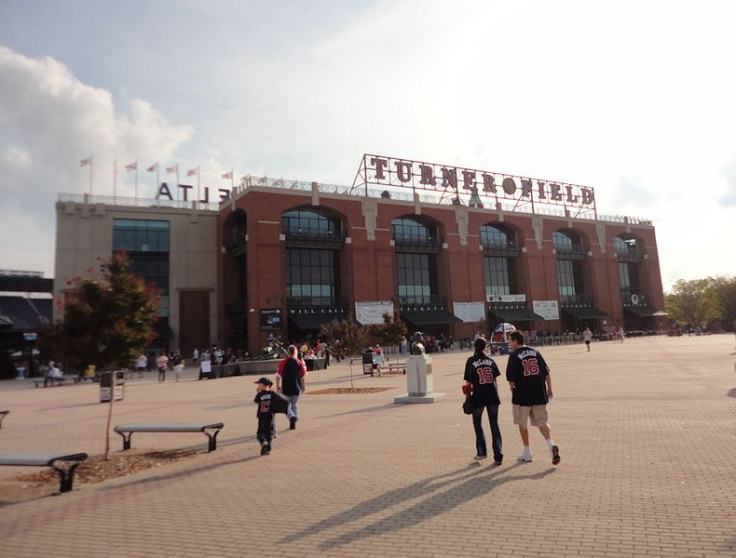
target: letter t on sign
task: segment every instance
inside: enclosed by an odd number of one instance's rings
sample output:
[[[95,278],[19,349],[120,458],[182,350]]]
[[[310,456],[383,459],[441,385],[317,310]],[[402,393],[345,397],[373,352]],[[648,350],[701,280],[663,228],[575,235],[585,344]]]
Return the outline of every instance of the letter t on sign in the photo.
[[[386,159],[374,157],[369,160],[370,164],[375,167],[376,177],[377,180],[381,180],[385,179],[384,169],[388,166],[388,162]]]

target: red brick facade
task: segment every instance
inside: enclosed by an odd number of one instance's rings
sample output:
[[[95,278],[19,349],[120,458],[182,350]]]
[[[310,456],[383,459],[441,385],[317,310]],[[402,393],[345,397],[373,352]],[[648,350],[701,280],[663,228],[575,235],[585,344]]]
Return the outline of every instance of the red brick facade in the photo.
[[[444,205],[323,193],[315,185],[311,192],[254,186],[235,194],[230,205],[220,211],[218,237],[222,252],[219,266],[220,341],[224,344],[235,335],[247,334],[247,349],[254,355],[266,344],[268,332],[260,330],[260,309],[280,308],[283,316],[282,339],[288,339],[285,245],[281,223],[281,214],[296,207],[315,206],[328,209],[340,216],[346,239],[340,250],[340,268],[342,295],[350,313],[354,314],[355,302],[397,300],[395,248],[392,239],[392,220],[402,216],[417,216],[436,224],[444,245],[437,256],[437,284],[439,293],[445,297],[450,313],[454,302],[486,301],[484,270],[479,231],[482,225],[501,224],[513,230],[522,249],[516,260],[517,292],[526,295],[526,308],[531,309],[533,300],[557,300],[559,295],[555,255],[551,236],[557,229],[572,229],[579,234],[587,251],[582,268],[586,294],[592,295],[595,307],[607,314],[606,325],[626,325],[632,320],[624,310],[613,238],[617,235],[635,236],[646,255],[638,264],[639,290],[646,295],[648,306],[661,310],[664,306],[655,231],[652,225],[558,217]],[[240,218],[247,234],[245,245],[239,251],[225,250],[233,223]],[[487,331],[490,324],[458,323],[449,326],[449,333],[457,339],[469,337],[480,327]],[[563,321],[534,321],[533,327],[552,331],[565,329]],[[234,332],[233,315],[246,322],[244,332]],[[647,329],[658,328],[660,317],[645,318]]]

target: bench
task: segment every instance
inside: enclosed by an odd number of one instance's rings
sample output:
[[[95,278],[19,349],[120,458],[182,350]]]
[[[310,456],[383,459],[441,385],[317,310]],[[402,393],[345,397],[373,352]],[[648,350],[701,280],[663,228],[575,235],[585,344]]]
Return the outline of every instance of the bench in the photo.
[[[43,378],[33,379],[34,387],[48,387],[48,385],[55,386],[65,385],[65,383],[69,379],[65,376],[57,378]]]
[[[123,436],[123,451],[131,449],[131,437],[134,432],[144,432],[173,433],[180,432],[184,433],[193,432],[204,432],[208,437],[208,452],[216,450],[216,438],[220,431],[224,425],[223,423],[134,423],[132,424],[115,426],[114,431]]]
[[[3,410],[5,411],[0,411],[0,429],[2,426],[2,422],[5,417],[6,416],[8,415],[10,411],[8,410]]]
[[[393,363],[388,363],[386,366],[388,373],[392,373],[401,371],[405,376],[407,366],[406,362],[395,362]]]
[[[60,480],[60,493],[68,492],[72,490],[73,478],[76,468],[89,457],[86,453],[62,454],[20,453],[0,452],[0,465],[11,466],[48,466],[52,468],[59,474]],[[65,463],[65,467],[59,466]]]

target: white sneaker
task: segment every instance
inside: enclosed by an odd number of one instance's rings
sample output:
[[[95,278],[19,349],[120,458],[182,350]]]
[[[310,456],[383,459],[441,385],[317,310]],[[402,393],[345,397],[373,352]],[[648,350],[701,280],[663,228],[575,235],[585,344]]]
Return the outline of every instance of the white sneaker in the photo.
[[[522,453],[517,459],[517,461],[522,462],[531,462],[533,461],[531,453],[526,452],[522,452]]]

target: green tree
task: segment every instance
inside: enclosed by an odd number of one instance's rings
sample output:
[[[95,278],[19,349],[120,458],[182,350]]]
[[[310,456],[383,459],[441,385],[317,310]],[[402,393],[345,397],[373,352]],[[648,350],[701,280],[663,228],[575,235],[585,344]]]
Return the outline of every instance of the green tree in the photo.
[[[405,324],[400,320],[396,320],[393,315],[387,313],[383,315],[384,324],[374,324],[368,327],[368,331],[370,335],[381,340],[383,345],[400,345],[408,334],[408,330]]]
[[[351,318],[346,320],[335,320],[322,326],[320,330],[320,336],[328,341],[331,354],[341,359],[360,354],[365,347],[367,340],[365,328],[361,326]]]
[[[320,335],[329,342],[331,354],[339,358],[348,358],[351,356],[360,354],[365,347],[367,342],[366,329],[350,318],[346,320],[336,320],[322,326],[320,330]],[[350,370],[351,390],[354,389],[352,360],[350,363]]]
[[[60,306],[64,320],[53,325],[44,340],[44,349],[56,359],[63,361],[68,369],[80,369],[90,364],[100,368],[124,366],[134,360],[154,337],[153,325],[157,318],[159,297],[156,289],[141,278],[128,270],[130,263],[125,252],[117,252],[109,260],[101,262],[99,278],[75,278],[66,282],[70,288]]]
[[[723,325],[726,329],[731,330],[736,326],[736,277],[727,278],[727,277],[720,276],[711,280],[709,301],[711,305],[711,310],[714,315],[722,320]]]
[[[681,325],[704,326],[706,321],[713,317],[711,289],[713,281],[711,278],[704,279],[688,280],[680,279],[673,286],[673,290],[665,296],[665,307],[669,317]]]

